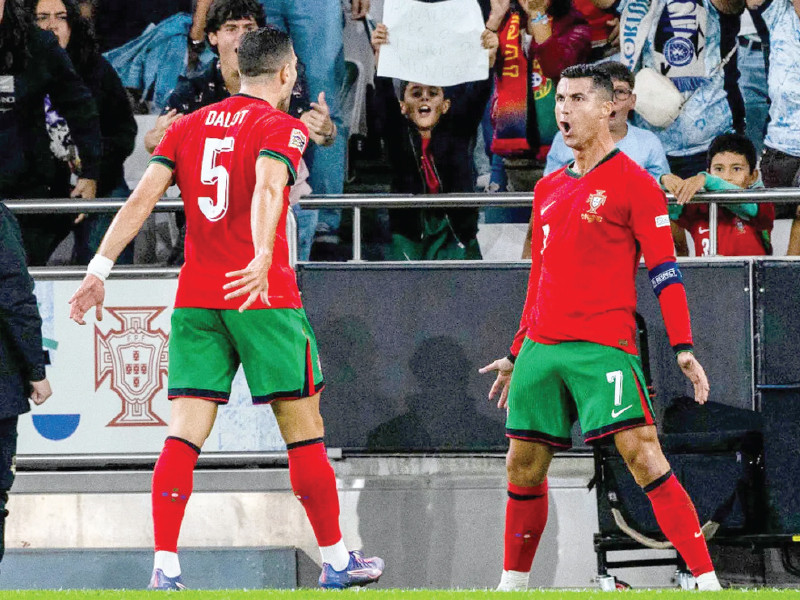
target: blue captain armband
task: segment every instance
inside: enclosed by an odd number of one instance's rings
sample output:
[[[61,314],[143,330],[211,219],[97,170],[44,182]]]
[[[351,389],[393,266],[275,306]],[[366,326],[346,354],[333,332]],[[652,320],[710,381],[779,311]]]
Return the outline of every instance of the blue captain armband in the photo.
[[[659,297],[663,290],[670,285],[675,284],[679,284],[683,285],[683,280],[682,275],[677,263],[673,261],[668,261],[657,266],[649,271],[649,275],[651,284],[656,297]]]

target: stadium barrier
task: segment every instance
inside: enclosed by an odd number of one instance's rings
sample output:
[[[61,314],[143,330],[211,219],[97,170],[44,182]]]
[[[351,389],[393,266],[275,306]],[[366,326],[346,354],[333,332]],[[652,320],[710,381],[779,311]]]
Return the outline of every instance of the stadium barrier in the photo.
[[[364,195],[360,194],[326,195],[312,195],[301,199],[300,206],[307,209],[326,208],[352,209],[353,213],[353,261],[362,261],[362,210],[385,208],[457,207],[466,208],[470,207],[481,208],[485,207],[526,208],[531,205],[532,193],[504,193],[488,194],[476,193],[469,194],[413,195],[387,194]],[[800,191],[796,188],[763,188],[761,189],[696,194],[695,201],[709,202],[709,255],[715,256],[717,251],[718,204],[747,202],[752,203],[800,203]],[[108,198],[91,200],[61,199],[40,199],[6,200],[5,204],[13,211],[22,214],[53,213],[78,213],[113,212],[123,205],[124,200]],[[182,210],[182,200],[165,198],[156,203],[154,212],[173,212]],[[674,197],[668,193],[667,198],[670,205],[676,204]],[[287,223],[287,227],[297,228]]]
[[[296,267],[307,310],[318,335],[328,387],[323,401],[330,445],[346,452],[391,452],[404,451],[501,452],[504,448],[502,415],[482,400],[491,382],[473,372],[486,361],[505,353],[523,302],[528,268],[525,262],[449,261],[410,263],[381,263],[360,261],[360,218],[354,217],[354,260],[347,263],[300,263]],[[73,462],[100,467],[150,461],[160,449],[168,407],[166,396],[166,342],[178,268],[122,266],[114,270],[108,291],[105,321],[81,328],[67,320],[66,302],[85,271],[82,267],[32,268],[53,366],[48,371],[60,400],[39,407],[20,424],[20,469]],[[770,355],[759,329],[762,323],[788,320],[789,304],[762,305],[764,296],[753,291],[760,267],[772,258],[718,258],[691,259],[683,262],[699,352],[714,383],[718,401],[742,408],[758,408],[762,383],[772,383],[760,373],[761,357]],[[283,445],[270,411],[251,409],[245,384],[241,376],[236,380],[229,408],[222,413],[202,460],[229,461],[231,466],[252,461],[268,463],[284,460]],[[452,378],[449,389],[458,389],[471,399],[465,412],[456,414],[457,427],[443,425],[432,434],[414,427],[415,422],[437,422],[415,412],[416,395],[443,392],[428,385],[433,374],[424,372],[417,357],[447,347],[462,359],[450,364],[464,369],[465,380]],[[690,391],[674,364],[657,303],[643,274],[638,278],[639,308],[650,326],[652,370],[659,402]],[[305,207],[340,206],[354,209],[429,205],[520,206],[531,201],[527,194],[420,197],[374,196],[309,198],[301,202]],[[121,207],[121,200],[83,200],[9,201],[9,207],[18,212],[103,212]],[[768,190],[704,195],[708,200],[800,201],[798,190]],[[156,210],[178,210],[182,205],[178,199],[159,202]],[[773,262],[792,274],[799,267],[794,258]],[[138,356],[119,349],[129,341],[138,345]],[[353,421],[362,424],[358,436],[351,431]],[[788,276],[782,285],[792,286],[798,277]],[[797,336],[782,343],[793,349]],[[376,294],[393,302],[375,302]]]

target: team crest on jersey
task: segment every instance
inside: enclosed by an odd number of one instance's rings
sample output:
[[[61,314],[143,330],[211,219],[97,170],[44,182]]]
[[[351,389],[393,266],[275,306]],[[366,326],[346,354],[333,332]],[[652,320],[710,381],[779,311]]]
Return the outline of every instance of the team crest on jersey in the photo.
[[[307,139],[303,132],[299,129],[296,128],[292,130],[288,147],[296,149],[302,153],[303,152],[307,142]]]
[[[597,213],[598,209],[604,205],[606,201],[606,192],[603,190],[597,190],[587,198],[587,202],[589,205],[588,211],[582,214],[581,218],[591,223],[596,222],[602,222],[603,217]]]

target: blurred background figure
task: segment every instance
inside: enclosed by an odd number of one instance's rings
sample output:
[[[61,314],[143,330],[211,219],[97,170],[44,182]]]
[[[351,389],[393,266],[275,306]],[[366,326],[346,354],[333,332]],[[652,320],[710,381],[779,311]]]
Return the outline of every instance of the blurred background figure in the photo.
[[[81,13],[78,0],[34,0],[28,4],[37,25],[55,35],[61,48],[66,50],[78,74],[90,91],[98,109],[102,146],[102,155],[96,193],[99,198],[111,197],[126,198],[131,193],[124,179],[123,163],[133,150],[137,128],[129,98],[118,76],[107,60],[100,54],[91,24]],[[48,100],[45,115],[51,141],[52,169],[63,182],[59,186],[66,190],[72,177],[77,177],[74,164],[78,152],[73,141],[68,124]],[[94,214],[88,216],[75,226],[73,260],[76,264],[87,264],[96,251],[112,219],[112,214]],[[134,260],[132,243],[121,256],[122,264],[130,264]]]
[[[102,152],[102,145],[97,108],[91,93],[76,72],[68,56],[52,33],[41,30],[33,24],[31,17],[19,0],[0,0],[0,132],[0,166],[0,198],[59,198],[70,197],[91,199],[95,197]],[[75,216],[63,214],[38,214],[19,216],[28,263],[32,265],[44,265],[55,247],[70,233]],[[77,152],[71,159],[75,181],[63,176],[63,171],[54,171],[45,111],[47,105],[61,116],[68,127]]]
[[[199,0],[195,14],[195,24],[202,21],[205,35],[214,57],[195,73],[180,77],[176,86],[167,99],[162,113],[144,137],[145,148],[149,154],[160,141],[169,125],[184,115],[239,92],[240,84],[237,49],[244,33],[266,26],[265,12],[258,0]],[[325,93],[321,91],[314,102],[310,101],[305,68],[298,62],[298,79],[292,94],[289,113],[303,121],[308,127],[312,145],[331,146],[337,137],[337,128],[332,119]],[[308,260],[317,222],[317,211],[301,209],[297,203],[301,195],[308,195],[312,190],[309,184],[309,171],[303,158],[297,179],[292,187],[291,198],[298,224],[298,260]],[[183,260],[183,245],[180,239],[170,260],[170,264],[181,264]]]

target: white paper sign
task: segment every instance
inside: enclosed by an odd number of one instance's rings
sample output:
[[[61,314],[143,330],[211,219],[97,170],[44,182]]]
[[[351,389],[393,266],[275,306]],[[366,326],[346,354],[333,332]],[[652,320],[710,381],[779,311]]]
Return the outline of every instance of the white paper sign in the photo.
[[[381,47],[378,68],[378,75],[429,85],[448,86],[466,82],[487,79],[489,70],[488,51],[482,48],[480,38],[485,28],[480,8],[476,0],[449,0],[433,3],[422,2],[415,0],[386,0],[383,21],[388,30],[389,43]]]

